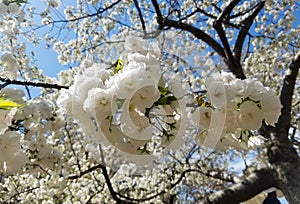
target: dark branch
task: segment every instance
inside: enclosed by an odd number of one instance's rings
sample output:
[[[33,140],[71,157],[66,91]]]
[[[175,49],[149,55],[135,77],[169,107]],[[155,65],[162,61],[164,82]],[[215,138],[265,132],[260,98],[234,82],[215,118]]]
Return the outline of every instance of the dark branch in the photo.
[[[289,67],[289,71],[284,78],[283,85],[281,92],[280,99],[283,106],[281,110],[281,115],[278,122],[275,127],[272,127],[264,125],[261,129],[261,131],[266,138],[268,138],[268,155],[270,164],[272,164],[277,173],[277,177],[280,178],[279,186],[290,203],[300,203],[300,197],[299,190],[300,180],[298,179],[300,170],[300,161],[299,156],[293,146],[288,137],[289,133],[291,118],[292,99],[300,66],[300,52],[298,52],[296,56],[292,62]]]
[[[24,193],[30,192],[36,189],[40,188],[39,185],[38,187],[34,187],[30,188],[29,187],[26,189],[20,192],[18,192],[9,198],[8,200],[4,201],[4,203],[15,203],[10,201],[14,201],[14,199],[15,199],[20,195]]]
[[[281,91],[280,98],[281,103],[283,106],[281,110],[281,115],[279,119],[278,126],[283,129],[286,133],[288,133],[290,126],[291,118],[291,114],[293,95],[297,78],[299,72],[300,64],[300,53],[299,51],[290,65],[289,68],[289,74],[286,74],[286,75],[283,82],[283,86]]]
[[[157,20],[158,24],[163,24],[163,17],[160,10],[159,6],[156,0],[152,0],[152,3],[155,9],[157,17]]]
[[[191,25],[178,21],[170,20],[162,16],[159,6],[156,0],[152,0],[153,5],[155,9],[157,17],[157,23],[159,24],[160,28],[168,27],[172,27],[177,29],[181,29],[185,31],[187,31],[194,35],[197,38],[203,41],[215,50],[220,56],[224,58],[226,57],[223,47],[210,36],[203,31]]]
[[[262,192],[262,191],[267,189],[271,187],[275,187],[278,185],[277,184],[272,173],[271,169],[267,168],[262,168],[262,169],[254,171],[253,173],[249,175],[246,179],[239,183],[235,184],[228,188],[217,192],[209,196],[201,202],[207,204],[216,204],[221,203],[219,204],[228,203],[239,203],[247,200]]]
[[[281,114],[275,128],[270,127],[266,127],[267,133],[269,133],[270,139],[269,151],[268,152],[269,160],[272,164],[290,161],[292,165],[299,163],[300,165],[299,157],[296,151],[293,147],[288,137],[290,128],[291,120],[291,114],[293,95],[300,66],[300,52],[298,52],[296,56],[292,62],[289,67],[289,72],[284,78],[283,85],[280,96],[280,100],[282,105]]]
[[[100,7],[97,11],[97,12],[83,16],[67,20],[54,21],[57,23],[65,23],[72,22],[84,19],[86,18],[90,18],[96,16],[105,12],[112,8],[122,1],[123,0],[118,0],[107,7],[103,8]]]
[[[70,87],[55,84],[51,84],[40,82],[39,82],[21,81],[8,79],[6,78],[0,77],[0,81],[1,81],[4,83],[0,85],[0,90],[8,85],[15,85],[30,86],[46,88],[58,89],[59,90],[65,88],[63,89],[67,89]]]
[[[264,1],[260,2],[255,6],[257,7],[253,13],[245,19],[243,21],[241,24],[242,25],[241,30],[240,30],[236,41],[234,50],[235,58],[238,61],[242,60],[241,59],[241,55],[244,42],[250,28],[253,23],[253,21],[258,14],[262,9],[264,6]]]
[[[225,31],[222,26],[222,24],[228,25],[229,21],[227,20],[235,6],[241,1],[239,0],[233,0],[224,10],[216,20],[214,24],[214,27],[218,34],[224,47],[224,48],[214,39],[209,35],[203,31],[191,25],[185,23],[180,21],[171,20],[163,16],[160,10],[159,5],[156,0],[152,0],[152,3],[155,9],[157,17],[157,23],[159,24],[160,28],[164,29],[165,27],[170,28],[170,27],[183,30],[189,32],[199,39],[204,42],[218,53],[222,57],[229,68],[238,78],[242,79],[246,78],[243,71],[241,66],[240,61],[236,60],[234,57],[227,39]],[[235,25],[232,26],[236,27]]]
[[[96,165],[84,171],[77,175],[71,176],[68,177],[68,179],[72,180],[80,178],[86,174],[90,173],[100,168],[102,168],[102,164],[97,164],[99,165]]]
[[[102,165],[103,164],[99,164],[99,165],[102,170],[102,172],[104,176],[107,186],[112,197],[118,204],[128,204],[133,202],[128,202],[120,199],[118,196],[118,195],[114,190],[107,171],[106,166]]]
[[[258,6],[256,5],[254,6],[249,8],[244,11],[231,15],[227,18],[231,19],[238,18],[238,17],[243,16],[246,14],[247,14],[253,10]]]
[[[240,1],[241,0],[233,0],[224,10],[214,23],[213,26],[217,32],[224,47],[225,53],[225,61],[229,68],[232,72],[237,78],[244,79],[246,78],[243,72],[240,62],[235,59],[231,50],[228,40],[226,36],[225,30],[223,28],[222,22],[226,20],[223,20],[230,16],[230,14],[234,8]]]
[[[184,30],[189,32],[199,39],[203,41],[213,48],[221,57],[225,58],[226,56],[224,50],[220,44],[218,43],[212,38],[207,34],[201,30],[191,25],[190,25],[172,20],[165,19],[163,25],[163,26],[167,26],[175,28]]]
[[[231,1],[229,5],[224,9],[220,16],[219,16],[217,21],[223,20],[224,19],[228,17],[229,17],[230,14],[234,8],[241,0],[235,0]]]
[[[140,8],[138,4],[138,1],[136,0],[134,0],[134,3],[136,8],[138,12],[139,17],[142,25],[143,33],[144,31],[144,36],[147,36],[147,33],[145,23],[143,16],[143,15]]]
[[[32,99],[32,97],[28,86],[25,85],[25,89],[28,95],[28,98],[31,99]],[[7,84],[5,83],[1,86],[0,84],[0,90],[10,84],[5,85]],[[19,68],[18,71],[21,77],[23,78],[23,74],[21,70]]]
[[[197,7],[194,11],[189,14],[188,14],[179,20],[181,22],[185,20],[198,13],[200,13],[208,17],[213,19],[217,19],[217,16],[215,16],[207,12],[203,9]],[[239,26],[233,23],[232,23],[228,20],[224,21],[222,23],[233,28],[239,29]]]
[[[110,193],[113,199],[118,203],[122,203],[124,204],[129,202],[124,201],[119,198],[117,193],[114,190],[112,186],[112,184],[106,168],[104,165],[100,164],[98,164],[82,172],[78,175],[71,176],[67,179],[77,179],[81,177],[98,169],[101,169],[106,183]]]

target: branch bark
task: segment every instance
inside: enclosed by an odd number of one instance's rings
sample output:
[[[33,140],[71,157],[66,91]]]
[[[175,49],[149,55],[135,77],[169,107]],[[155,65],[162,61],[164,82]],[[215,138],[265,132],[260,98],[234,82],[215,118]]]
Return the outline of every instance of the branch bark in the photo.
[[[241,1],[239,0],[234,0],[228,5],[215,22],[214,27],[218,34],[224,47],[223,47],[214,39],[209,35],[200,29],[188,24],[184,23],[180,21],[171,20],[163,16],[159,7],[159,5],[156,0],[152,0],[152,3],[155,9],[157,17],[157,22],[161,28],[170,27],[183,30],[189,32],[199,39],[204,42],[218,53],[222,57],[229,68],[233,73],[235,75],[239,78],[244,79],[246,78],[243,71],[241,66],[240,61],[235,60],[233,55],[224,30],[222,27],[222,23],[225,22],[225,18],[229,16],[234,7]]]
[[[222,190],[212,194],[202,201],[201,203],[206,204],[234,204],[242,202],[248,200],[263,191],[271,187],[275,187],[278,186],[271,168],[266,167],[255,171],[251,174],[244,180],[239,183],[235,184],[228,188],[224,190]]]
[[[63,89],[67,89],[70,87],[54,84],[45,83],[41,82],[37,82],[23,81],[13,80],[6,78],[0,77],[0,81],[4,82],[2,83],[4,84],[0,84],[0,90],[5,87],[9,85],[15,85],[30,86],[46,88],[58,89],[59,90],[65,88]]]
[[[172,27],[177,29],[181,29],[185,31],[189,32],[195,36],[197,38],[203,41],[208,45],[214,49],[220,56],[224,58],[226,57],[223,47],[209,35],[207,34],[203,31],[191,25],[181,22],[173,20],[170,20],[164,17],[163,16],[161,12],[158,4],[156,0],[152,0],[152,3],[155,9],[157,17],[157,23],[159,24],[160,28],[168,27]]]
[[[244,42],[248,32],[250,28],[253,23],[253,21],[258,14],[263,8],[265,3],[264,1],[260,2],[259,2],[256,7],[257,7],[252,14],[245,19],[241,24],[242,24],[241,30],[240,30],[235,44],[234,51],[235,58],[237,61],[241,61],[241,55]]]
[[[291,117],[292,100],[296,82],[299,71],[300,65],[300,51],[299,51],[292,62],[289,67],[289,74],[286,75],[283,82],[283,85],[280,96],[281,103],[283,106],[281,111],[281,115],[277,126],[280,128],[282,128],[284,132],[288,133],[290,127]]]
[[[270,163],[271,163],[276,171],[278,179],[280,179],[279,186],[283,192],[290,204],[296,204],[300,203],[300,161],[299,156],[293,146],[288,137],[290,128],[291,118],[292,99],[299,70],[300,66],[300,53],[299,51],[295,58],[290,65],[289,68],[290,73],[286,75],[284,79],[280,97],[282,106],[281,115],[277,124],[275,128],[267,127],[265,129],[270,138],[268,150],[268,155]]]
[[[283,192],[289,202],[293,204],[300,203],[300,161],[299,156],[288,139],[291,119],[291,108],[292,98],[300,65],[300,54],[298,54],[289,67],[291,73],[286,75],[284,79],[280,98],[283,106],[281,115],[278,122],[275,127],[271,127],[263,126],[262,131],[263,135],[268,138],[268,153],[269,161],[274,171],[270,175],[265,177],[258,170],[243,182],[218,193],[212,195],[203,203],[236,203],[244,201],[254,196],[267,188],[275,185],[273,180],[276,178],[276,184]],[[226,31],[223,27],[223,23],[230,18],[230,14],[234,8],[241,0],[232,0],[229,4],[221,13],[214,23],[214,27],[220,38],[222,45],[203,31],[191,25],[178,21],[170,20],[163,16],[156,0],[151,0],[155,9],[159,26],[163,27],[171,27],[189,32],[215,50],[225,61],[229,68],[238,78],[246,79],[240,63],[243,46],[245,39],[250,28],[253,23],[254,19],[263,8],[265,0],[260,2],[250,10],[252,13],[242,22],[242,26],[238,34],[234,49],[231,48],[226,35]]]
[[[143,33],[144,31],[144,36],[147,36],[147,33],[145,23],[142,12],[140,8],[137,0],[133,0],[136,8],[138,12],[139,17],[142,25]]]
[[[167,26],[172,27],[177,29],[181,29],[185,31],[187,31],[194,35],[197,38],[201,40],[211,47],[212,48],[222,57],[226,59],[226,53],[224,52],[224,48],[216,41],[209,35],[207,34],[203,31],[191,25],[184,23],[172,20],[166,19],[164,19],[163,24],[163,26]]]
[[[224,10],[214,23],[213,26],[217,32],[219,36],[224,47],[225,53],[225,60],[228,65],[230,70],[237,78],[244,79],[246,78],[242,69],[242,67],[239,60],[236,60],[232,53],[231,48],[229,44],[228,40],[226,36],[225,30],[223,28],[222,21],[223,23],[224,19],[229,17],[231,15],[230,14],[234,8],[240,1],[241,0],[233,0]]]

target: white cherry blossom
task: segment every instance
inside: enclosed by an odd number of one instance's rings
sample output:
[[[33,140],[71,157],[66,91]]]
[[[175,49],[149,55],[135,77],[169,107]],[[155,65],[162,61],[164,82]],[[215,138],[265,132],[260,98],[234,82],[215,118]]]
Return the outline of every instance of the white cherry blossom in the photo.
[[[139,52],[140,51],[144,51],[146,48],[146,41],[138,37],[132,36],[127,36],[125,39],[125,44],[124,46],[126,50],[131,51]]]
[[[239,125],[242,129],[252,130],[256,130],[260,128],[262,124],[263,117],[263,113],[257,105],[256,103],[249,101],[244,101],[240,106],[240,110],[238,111],[237,120],[237,121]]]
[[[199,122],[199,127],[202,129],[208,130],[210,125],[211,119],[212,108],[208,107],[200,107],[196,110],[199,111],[199,117],[200,115]]]

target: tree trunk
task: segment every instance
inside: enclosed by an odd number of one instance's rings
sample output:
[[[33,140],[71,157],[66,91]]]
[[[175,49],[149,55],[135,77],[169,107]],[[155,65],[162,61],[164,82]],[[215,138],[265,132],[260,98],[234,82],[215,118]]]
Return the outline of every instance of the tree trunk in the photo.
[[[271,134],[271,145],[269,149],[268,155],[270,163],[271,163],[276,174],[278,186],[282,191],[286,198],[290,204],[300,204],[300,160],[297,153],[290,142],[289,142],[286,134],[280,134],[280,130],[276,132]]]

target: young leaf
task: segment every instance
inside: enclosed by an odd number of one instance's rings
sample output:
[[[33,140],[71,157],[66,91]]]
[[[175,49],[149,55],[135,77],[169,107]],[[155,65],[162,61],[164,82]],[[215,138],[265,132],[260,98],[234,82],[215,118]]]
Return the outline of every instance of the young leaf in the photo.
[[[9,110],[15,107],[18,107],[16,108],[23,106],[23,104],[18,104],[12,101],[4,99],[5,98],[0,98],[0,109]]]
[[[124,61],[120,59],[118,59],[114,69],[114,74],[116,74],[121,70],[124,68]]]

